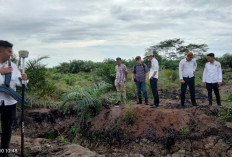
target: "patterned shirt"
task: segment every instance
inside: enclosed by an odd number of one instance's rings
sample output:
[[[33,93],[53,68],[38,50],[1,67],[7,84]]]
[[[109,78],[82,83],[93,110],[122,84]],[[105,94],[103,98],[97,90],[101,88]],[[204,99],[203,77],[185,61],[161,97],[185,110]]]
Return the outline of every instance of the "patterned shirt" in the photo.
[[[125,73],[127,72],[127,67],[123,64],[119,65],[116,65],[115,69],[116,75],[116,80],[115,81],[119,83],[124,82],[126,82],[126,77]]]
[[[146,76],[147,71],[148,73],[148,68],[146,64],[139,64],[141,65],[138,64],[134,66],[132,72],[133,73],[135,74],[136,81],[141,82],[145,82]]]

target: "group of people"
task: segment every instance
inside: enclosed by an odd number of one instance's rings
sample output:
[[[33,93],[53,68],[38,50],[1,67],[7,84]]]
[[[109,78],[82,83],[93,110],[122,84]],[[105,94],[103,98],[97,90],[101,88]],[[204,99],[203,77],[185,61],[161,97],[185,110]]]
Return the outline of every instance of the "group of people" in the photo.
[[[142,63],[142,60],[140,56],[137,56],[135,59],[137,63],[132,69],[131,81],[136,83],[138,99],[138,104],[142,104],[142,92],[145,99],[145,104],[149,106],[148,99],[148,94],[146,84],[149,79],[152,92],[154,99],[154,103],[150,104],[151,108],[155,108],[159,107],[159,97],[157,85],[159,73],[159,65],[157,60],[154,56],[153,52],[146,52],[145,56],[151,63],[150,72],[146,64]],[[188,52],[186,55],[186,58],[182,59],[179,64],[179,74],[181,86],[181,105],[180,103],[181,108],[185,108],[185,100],[186,90],[189,85],[189,89],[191,98],[191,102],[193,106],[198,106],[195,96],[195,78],[194,74],[197,68],[197,63],[192,52]],[[208,62],[205,65],[203,76],[203,81],[203,86],[207,87],[208,95],[209,106],[212,106],[212,90],[215,93],[218,106],[221,106],[221,100],[220,96],[219,89],[222,83],[222,68],[220,63],[215,60],[215,56],[212,52],[207,55]],[[117,64],[115,68],[116,76],[115,81],[115,85],[117,92],[117,102],[115,103],[115,107],[119,107],[119,105],[122,101],[121,100],[121,91],[123,94],[123,101],[126,102],[126,82],[128,71],[126,65],[122,64],[122,60],[119,56],[116,60]]]
[[[147,82],[149,79],[155,103],[151,104],[151,108],[155,108],[159,107],[159,97],[157,85],[159,72],[159,65],[157,59],[154,57],[153,52],[146,52],[145,57],[152,62],[151,63],[150,72],[146,64],[142,63],[142,60],[140,56],[136,57],[137,64],[133,67],[132,72],[132,82],[135,82],[137,87],[138,100],[138,104],[142,104],[142,92],[145,99],[145,104],[148,105],[148,95],[146,87]],[[2,130],[1,137],[1,149],[0,156],[7,157],[9,153],[9,149],[11,136],[12,126],[14,121],[16,117],[16,105],[17,101],[8,94],[0,91],[0,103],[1,125]],[[6,84],[6,80],[5,76],[11,72],[11,78],[9,87],[16,91],[16,86],[21,86],[23,80],[27,80],[27,75],[20,72],[15,64],[10,62],[10,58],[12,55],[12,50],[13,44],[7,41],[0,40],[0,85]],[[197,63],[193,58],[193,53],[188,51],[186,58],[180,61],[179,68],[180,79],[181,85],[181,106],[184,107],[185,101],[185,95],[187,86],[189,86],[191,98],[192,105],[197,106],[195,98],[195,82],[194,73],[197,67]],[[203,75],[203,85],[206,86],[208,91],[209,105],[212,105],[212,90],[214,90],[219,107],[221,103],[219,91],[222,81],[222,71],[221,64],[217,61],[215,61],[213,52],[208,55],[208,63],[206,63]],[[121,58],[116,58],[117,64],[115,68],[116,74],[115,85],[117,90],[118,100],[114,107],[118,107],[121,102],[121,91],[123,94],[123,100],[126,101],[126,80],[128,72],[127,68],[122,62]]]

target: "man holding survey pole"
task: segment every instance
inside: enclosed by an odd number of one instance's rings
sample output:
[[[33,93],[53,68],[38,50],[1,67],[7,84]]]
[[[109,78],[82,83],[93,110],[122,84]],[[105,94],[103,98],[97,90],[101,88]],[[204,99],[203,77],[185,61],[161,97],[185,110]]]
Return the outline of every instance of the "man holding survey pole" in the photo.
[[[16,65],[10,61],[10,57],[12,56],[12,50],[13,44],[12,44],[7,41],[0,40],[0,90],[0,105],[1,125],[2,129],[1,140],[1,147],[0,156],[4,157],[8,157],[8,154],[11,153],[10,148],[9,150],[13,123],[16,117],[16,103],[20,100],[16,100],[17,95],[19,97],[15,91],[16,91],[16,86],[21,86],[22,84],[22,80],[27,80],[27,75],[25,74],[21,74],[21,73]]]

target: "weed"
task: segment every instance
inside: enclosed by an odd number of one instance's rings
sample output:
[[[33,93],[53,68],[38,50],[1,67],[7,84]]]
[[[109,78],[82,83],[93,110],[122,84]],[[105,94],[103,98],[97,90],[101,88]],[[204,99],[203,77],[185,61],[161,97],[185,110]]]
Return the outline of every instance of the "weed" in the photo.
[[[186,135],[189,134],[189,130],[186,128],[181,128],[180,131],[182,135]]]
[[[128,126],[133,126],[137,118],[138,114],[138,113],[135,109],[131,108],[130,108],[126,109],[126,110],[123,116],[123,120],[125,121]]]

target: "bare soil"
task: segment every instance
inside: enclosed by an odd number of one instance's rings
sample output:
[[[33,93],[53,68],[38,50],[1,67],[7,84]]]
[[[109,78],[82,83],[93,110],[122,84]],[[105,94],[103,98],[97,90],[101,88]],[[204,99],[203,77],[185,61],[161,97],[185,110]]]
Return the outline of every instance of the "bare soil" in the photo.
[[[76,115],[75,111],[64,113],[56,109],[42,109],[26,110],[25,117],[25,152],[28,157],[32,156],[37,157],[44,156],[48,157],[53,156],[110,156],[130,156],[134,157],[139,156],[168,156],[172,157],[187,156],[202,157],[206,156],[219,157],[219,156],[232,157],[232,122],[225,123],[218,118],[217,113],[219,108],[215,105],[211,107],[207,106],[207,102],[206,91],[200,87],[196,95],[198,106],[193,108],[187,95],[186,108],[182,109],[179,108],[180,101],[177,96],[180,91],[168,92],[164,90],[160,90],[160,94],[161,100],[159,108],[153,109],[146,105],[133,105],[129,107],[136,110],[138,114],[134,125],[128,126],[123,117],[128,107],[121,105],[118,109],[112,105],[109,109],[105,109],[95,117],[91,119],[82,119]],[[17,120],[14,126],[11,149],[16,149],[19,151],[11,156],[20,156],[20,113]],[[75,135],[72,131],[72,127],[79,128]],[[54,136],[54,140],[48,139],[50,133]],[[69,143],[78,138],[78,144]],[[222,87],[222,91],[226,92],[228,88]]]

